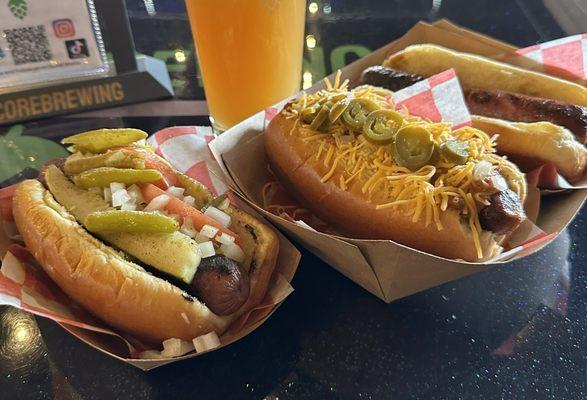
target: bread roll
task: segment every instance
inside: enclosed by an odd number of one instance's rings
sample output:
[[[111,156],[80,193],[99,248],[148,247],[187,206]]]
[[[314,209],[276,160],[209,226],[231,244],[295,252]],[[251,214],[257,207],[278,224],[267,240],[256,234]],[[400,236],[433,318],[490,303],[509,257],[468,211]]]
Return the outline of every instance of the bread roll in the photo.
[[[490,90],[501,90],[520,93],[531,96],[546,98],[583,106],[587,106],[587,88],[575,83],[517,67],[472,54],[459,52],[436,45],[424,44],[410,46],[401,51],[390,56],[382,65],[399,70],[428,77],[452,68],[456,71],[459,79],[464,88],[474,88]]]
[[[517,164],[521,166],[523,170],[528,171],[547,162],[552,162],[563,176],[571,182],[575,182],[584,177],[587,164],[587,149],[575,139],[574,135],[567,129],[549,122],[537,122],[533,123],[511,122],[493,118],[477,116],[473,116],[472,119],[474,127],[483,131],[490,135],[499,135],[497,142],[497,149],[500,153],[505,154]]]

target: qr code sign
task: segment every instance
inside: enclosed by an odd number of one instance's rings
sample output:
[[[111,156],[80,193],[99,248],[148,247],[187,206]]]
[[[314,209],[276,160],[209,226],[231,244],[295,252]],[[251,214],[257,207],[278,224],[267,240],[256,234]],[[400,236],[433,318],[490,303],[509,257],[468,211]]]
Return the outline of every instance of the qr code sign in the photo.
[[[53,58],[44,24],[35,26],[13,29],[8,29],[4,30],[4,34],[9,46],[10,51],[15,65],[20,65],[24,64],[51,60]]]

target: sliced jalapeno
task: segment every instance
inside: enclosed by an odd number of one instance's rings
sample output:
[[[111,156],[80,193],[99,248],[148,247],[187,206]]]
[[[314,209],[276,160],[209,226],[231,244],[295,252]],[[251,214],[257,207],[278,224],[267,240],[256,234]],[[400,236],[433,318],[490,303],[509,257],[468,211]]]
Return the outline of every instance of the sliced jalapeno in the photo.
[[[100,211],[89,214],[84,222],[84,226],[91,232],[120,232],[143,233],[171,233],[179,230],[179,225],[177,221],[162,214],[137,211],[107,210],[109,211]]]
[[[366,139],[376,144],[388,144],[392,142],[395,135],[402,125],[403,123],[403,119],[399,113],[391,110],[377,110],[370,113],[365,120],[363,127],[363,133]]]
[[[316,115],[310,125],[310,128],[314,130],[320,130],[320,128],[325,128],[324,124],[326,123],[329,115],[330,109],[325,103]]]
[[[428,160],[428,165],[431,165],[436,166],[440,160],[440,156],[439,147],[435,142],[433,145],[433,149],[431,157],[429,161]]]
[[[415,171],[428,164],[432,157],[434,149],[434,142],[431,133],[426,129],[419,126],[409,125],[400,129],[395,136],[394,147],[394,156],[396,163],[409,169]]]
[[[374,101],[363,98],[357,98],[351,100],[342,115],[343,120],[347,126],[357,131],[361,131],[367,117],[369,113],[379,109],[378,105]]]
[[[469,145],[467,142],[456,140],[449,140],[440,144],[440,151],[443,156],[450,162],[459,165],[465,164],[469,156]]]
[[[316,103],[311,106],[303,109],[301,112],[301,117],[302,121],[308,124],[312,123],[317,114],[320,109],[320,105]]]
[[[348,107],[351,100],[351,98],[344,98],[336,103],[332,105],[332,106],[329,113],[329,121],[332,123],[336,122],[342,115]]]

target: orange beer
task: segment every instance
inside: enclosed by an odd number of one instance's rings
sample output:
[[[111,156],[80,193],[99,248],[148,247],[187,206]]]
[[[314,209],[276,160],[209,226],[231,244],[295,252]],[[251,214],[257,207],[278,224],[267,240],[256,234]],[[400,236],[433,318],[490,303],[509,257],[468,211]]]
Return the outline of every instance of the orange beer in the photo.
[[[278,101],[295,93],[300,86],[306,0],[185,0],[198,57],[209,109],[215,128],[222,131],[227,129],[249,116]]]

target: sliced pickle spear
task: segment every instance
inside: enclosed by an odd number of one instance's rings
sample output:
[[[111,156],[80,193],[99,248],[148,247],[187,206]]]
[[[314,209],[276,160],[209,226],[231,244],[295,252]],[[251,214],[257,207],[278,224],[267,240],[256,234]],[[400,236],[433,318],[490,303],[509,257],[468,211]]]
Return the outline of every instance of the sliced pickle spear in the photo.
[[[118,129],[101,129],[89,131],[70,136],[62,140],[62,144],[72,144],[75,151],[94,153],[100,153],[112,147],[125,146],[137,141],[147,138],[148,134],[141,130],[129,128],[120,128]]]
[[[130,168],[137,169],[145,169],[145,154],[138,152],[131,152],[120,150],[114,150],[101,154],[86,156],[79,154],[75,154],[67,158],[64,165],[64,172],[69,176],[100,167]]]
[[[129,184],[147,183],[159,180],[163,177],[160,172],[156,170],[150,169],[139,170],[135,169],[124,169],[108,167],[101,167],[85,171],[73,177],[75,184],[83,188],[100,187],[108,187],[110,183],[117,182],[131,185]]]
[[[109,232],[151,233],[171,233],[179,230],[179,223],[174,219],[158,213],[154,213],[138,211],[116,210],[110,210],[108,211],[100,211],[89,214],[85,220],[85,226],[89,231],[98,233]]]
[[[143,263],[174,277],[188,284],[192,282],[201,260],[200,251],[195,241],[183,233],[178,231],[171,233],[142,233],[110,232],[97,234],[100,238],[139,260]]]
[[[83,222],[89,214],[98,211],[104,211],[114,209],[104,199],[101,194],[83,189],[76,186],[65,176],[61,170],[54,165],[50,165],[45,172],[45,181],[50,191],[58,202],[70,212],[79,222]]]
[[[192,281],[201,260],[200,253],[196,243],[191,238],[177,231],[172,233],[147,233],[105,232],[96,234],[99,238],[139,260],[145,264],[179,279],[188,284]],[[57,201],[80,223],[85,226],[86,217],[95,212],[113,210],[101,196],[76,186],[56,166],[51,166],[46,170],[45,177],[48,188]]]

